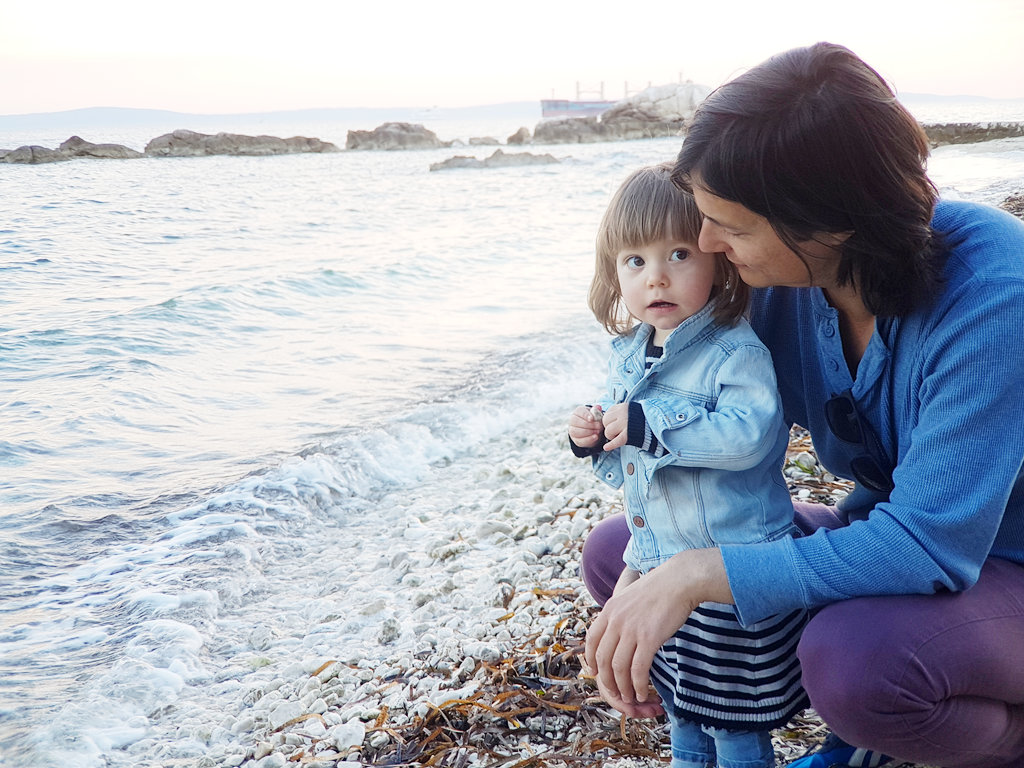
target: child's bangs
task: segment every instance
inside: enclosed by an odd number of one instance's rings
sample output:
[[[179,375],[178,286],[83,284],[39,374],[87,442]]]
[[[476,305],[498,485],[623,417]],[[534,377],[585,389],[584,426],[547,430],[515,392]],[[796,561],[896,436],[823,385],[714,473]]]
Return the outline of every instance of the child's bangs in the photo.
[[[637,183],[630,186],[608,212],[602,234],[606,251],[614,254],[630,248],[640,247],[662,239],[695,240],[699,233],[700,223],[699,215],[687,196],[682,195],[666,178],[636,179]]]

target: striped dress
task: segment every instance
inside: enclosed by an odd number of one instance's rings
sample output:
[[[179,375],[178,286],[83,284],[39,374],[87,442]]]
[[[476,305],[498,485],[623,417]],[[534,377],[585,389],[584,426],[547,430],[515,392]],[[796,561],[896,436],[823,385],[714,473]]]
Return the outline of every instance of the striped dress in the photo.
[[[652,665],[651,676],[663,699],[678,718],[718,728],[748,731],[769,730],[783,725],[810,704],[802,687],[796,647],[807,618],[806,611],[797,611],[785,616],[774,616],[745,629],[740,625],[731,606],[705,602],[697,608],[688,620],[658,652]],[[660,457],[665,451],[648,427],[639,403],[631,403],[630,422],[646,425],[641,449]],[[663,350],[649,342],[645,360],[648,370],[662,356]]]
[[[665,702],[678,718],[712,727],[748,731],[768,730],[782,726],[809,703],[802,687],[796,647],[808,614],[801,609],[785,616],[774,616],[746,628],[740,625],[731,606],[714,603],[702,603],[688,620],[656,654],[651,671],[652,680]]]

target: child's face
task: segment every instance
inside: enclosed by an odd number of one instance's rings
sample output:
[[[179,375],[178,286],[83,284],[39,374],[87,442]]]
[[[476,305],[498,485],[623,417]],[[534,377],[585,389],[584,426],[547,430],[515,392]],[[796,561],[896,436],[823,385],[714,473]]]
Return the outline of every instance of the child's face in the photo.
[[[620,291],[627,310],[635,319],[655,326],[654,343],[660,346],[677,326],[704,307],[708,301],[714,286],[716,271],[716,255],[699,250],[695,242],[672,239],[663,239],[640,247],[624,249],[616,255],[616,265]]]

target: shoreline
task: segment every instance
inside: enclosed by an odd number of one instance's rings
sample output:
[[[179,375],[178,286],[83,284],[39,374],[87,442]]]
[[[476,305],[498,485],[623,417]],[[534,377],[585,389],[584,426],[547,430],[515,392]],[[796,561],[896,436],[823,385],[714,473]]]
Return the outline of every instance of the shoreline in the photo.
[[[492,137],[470,137],[467,142],[460,139],[443,140],[421,123],[386,122],[371,130],[349,130],[344,148],[316,137],[294,136],[287,138],[264,134],[254,135],[226,132],[211,134],[180,128],[150,139],[142,151],[117,143],[94,143],[74,134],[54,149],[36,144],[26,144],[13,148],[0,148],[0,164],[39,165],[78,159],[113,160],[172,157],[253,156],[257,157],[296,154],[316,154],[361,151],[410,151],[447,148],[506,146],[554,146],[601,142],[614,142],[673,137],[686,138],[680,121],[632,120],[622,125],[602,122],[601,118],[572,117],[538,122],[532,132],[524,126],[508,136],[504,143]],[[960,144],[972,144],[1024,137],[1024,122],[992,122],[920,123],[932,148]]]
[[[434,597],[423,591],[413,598],[420,608],[416,647],[389,653],[402,628],[391,618],[378,626],[379,656],[315,656],[276,670],[271,659],[250,658],[250,664],[267,664],[259,684],[251,680],[234,713],[209,733],[199,767],[283,768],[292,764],[325,768],[348,765],[607,765],[628,768],[657,765],[669,759],[667,732],[656,720],[626,720],[599,699],[593,681],[581,676],[578,656],[588,624],[598,610],[579,579],[580,548],[587,532],[601,518],[621,511],[619,492],[602,485],[591,473],[589,463],[571,456],[561,422],[552,421],[497,465],[492,478],[481,478],[481,490],[489,488],[474,530],[453,530],[448,541],[428,544],[429,561],[394,554],[391,566],[400,572],[398,589],[437,586]],[[807,438],[795,432],[785,470],[794,497],[830,501],[846,487],[818,468]],[[781,765],[797,757],[825,736],[825,726],[808,710],[774,735]],[[492,566],[482,569],[471,557],[486,549]]]

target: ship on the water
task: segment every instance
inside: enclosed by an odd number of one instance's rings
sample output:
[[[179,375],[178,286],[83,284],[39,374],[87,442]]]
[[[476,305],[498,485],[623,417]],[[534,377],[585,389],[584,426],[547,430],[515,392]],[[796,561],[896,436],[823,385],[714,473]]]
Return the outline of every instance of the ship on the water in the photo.
[[[605,98],[603,81],[597,88],[583,88],[578,80],[576,86],[576,100],[554,98],[541,100],[542,117],[577,117],[596,116],[601,114],[617,102]],[[624,86],[624,99],[640,91],[638,89],[630,89],[628,81]]]
[[[608,100],[579,100],[557,99],[546,99],[541,101],[542,117],[579,117],[600,115],[616,102]]]

